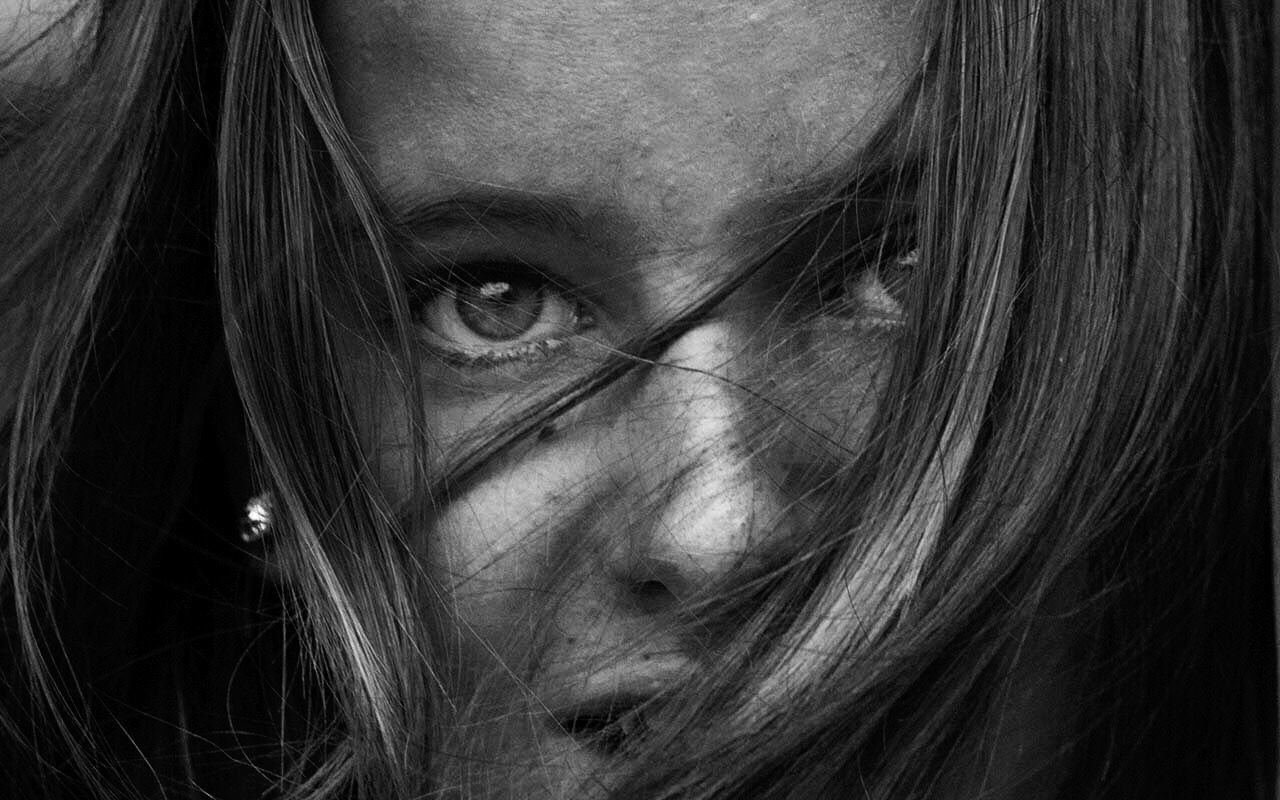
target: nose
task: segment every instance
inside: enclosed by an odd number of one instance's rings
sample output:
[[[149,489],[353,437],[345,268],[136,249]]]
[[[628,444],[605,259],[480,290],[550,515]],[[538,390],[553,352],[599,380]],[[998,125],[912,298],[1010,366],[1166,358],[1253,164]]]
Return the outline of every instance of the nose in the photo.
[[[763,352],[747,329],[730,321],[711,320],[689,331],[672,344],[656,364],[635,379],[639,381],[618,394],[620,406],[609,434],[608,478],[621,490],[623,515],[612,551],[611,572],[638,599],[658,606],[690,597],[736,568],[747,565],[770,540],[787,535],[793,516],[785,484],[787,469],[775,438],[779,435],[777,418],[760,399]]]

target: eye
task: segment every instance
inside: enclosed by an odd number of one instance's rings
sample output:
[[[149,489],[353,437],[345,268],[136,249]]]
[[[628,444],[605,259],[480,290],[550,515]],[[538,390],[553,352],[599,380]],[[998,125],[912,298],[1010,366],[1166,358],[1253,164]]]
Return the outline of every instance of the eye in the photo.
[[[860,242],[833,255],[822,256],[816,268],[817,293],[822,313],[861,327],[878,328],[900,327],[907,320],[903,300],[907,286],[918,266],[919,254],[910,236],[886,235],[869,242]]]
[[[907,319],[904,303],[909,286],[916,276],[919,259],[917,244],[919,239],[918,210],[909,184],[896,172],[887,177],[873,181],[856,196],[842,197],[815,217],[803,241],[810,247],[802,277],[811,289],[803,295],[817,300],[817,314],[831,322],[863,329],[891,329],[901,327]]]
[[[484,263],[455,267],[448,275],[425,282],[411,290],[410,309],[424,342],[446,358],[467,366],[481,366],[511,361],[532,360],[560,346],[567,340],[593,323],[583,304],[551,279],[530,267],[519,264]]]
[[[906,314],[902,304],[902,298],[907,283],[919,262],[919,251],[913,248],[908,251],[877,262],[872,265],[846,275],[842,288],[842,313],[861,324],[873,327],[898,327],[906,321]]]

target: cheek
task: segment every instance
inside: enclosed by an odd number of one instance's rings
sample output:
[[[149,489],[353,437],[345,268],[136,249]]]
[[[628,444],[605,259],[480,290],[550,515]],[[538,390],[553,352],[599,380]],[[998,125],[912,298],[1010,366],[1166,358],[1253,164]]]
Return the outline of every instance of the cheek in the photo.
[[[758,379],[747,384],[759,396],[754,406],[762,430],[774,432],[773,440],[784,450],[788,461],[797,464],[819,461],[848,461],[858,456],[866,446],[895,360],[901,332],[892,328],[877,329],[857,328],[839,319],[820,319],[803,328],[787,331],[786,347],[767,347],[776,357],[763,360]]]
[[[437,585],[450,589],[461,610],[474,620],[509,616],[502,608],[516,601],[498,595],[514,587],[532,587],[546,566],[545,532],[554,528],[573,495],[581,494],[586,474],[599,470],[599,458],[586,441],[589,434],[547,445],[517,445],[515,451],[498,457],[462,493],[437,509],[427,508],[431,531],[409,530],[414,548]],[[364,353],[348,361],[359,365],[351,375],[349,392],[362,442],[376,480],[389,504],[405,519],[412,504],[425,501],[420,494],[450,466],[485,444],[487,438],[504,428],[530,399],[511,392],[460,392],[425,379],[420,405],[411,409],[412,395],[401,379],[406,366],[388,355]]]
[[[493,460],[466,488],[436,509],[428,507],[424,527],[406,531],[423,572],[439,591],[459,632],[446,643],[451,691],[476,703],[479,716],[521,694],[517,687],[547,664],[574,663],[570,656],[585,641],[621,652],[647,637],[651,620],[631,617],[624,576],[642,562],[675,566],[696,589],[711,585],[729,569],[787,552],[790,534],[813,517],[826,494],[825,483],[862,450],[891,356],[893,337],[856,335],[834,322],[772,336],[787,346],[764,347],[750,336],[731,349],[685,343],[689,369],[665,367],[634,371],[559,420],[557,433],[544,441],[533,437]],[[421,408],[411,409],[400,376],[405,366],[390,357],[365,355],[352,383],[364,443],[378,481],[392,507],[402,511],[414,502],[416,462],[428,482],[453,460],[465,455],[489,432],[502,427],[527,399],[515,391],[458,395],[426,384]],[[411,436],[414,419],[422,424],[422,436]],[[730,493],[749,501],[724,503]],[[743,452],[754,464],[743,468]]]
[[[589,491],[582,474],[595,457],[577,442],[532,453],[481,480],[434,518],[430,532],[415,532],[415,547],[443,587],[448,588],[458,616],[479,638],[504,649],[535,626],[536,616],[558,597],[557,585],[584,563],[600,561],[589,552],[602,545],[597,536],[584,527],[569,541],[566,519],[577,516]],[[574,546],[575,552],[567,553],[566,546]]]
[[[892,368],[898,336],[893,330],[862,332],[851,336],[845,329],[835,336],[826,336],[820,329],[815,335],[810,358],[813,365],[804,371],[802,395],[810,400],[800,406],[802,418],[806,424],[851,450],[859,450],[864,442]]]
[[[665,391],[657,402],[642,380],[624,379],[610,390],[560,419],[555,445],[527,442],[504,456],[437,517],[437,542],[449,545],[440,551],[457,573],[471,572],[478,564],[498,564],[500,554],[519,552],[522,533],[549,527],[593,481],[608,473],[618,460],[654,461],[664,455],[641,452],[652,448],[651,435],[633,431],[630,444],[622,448],[602,441],[612,429],[633,428],[636,418],[651,424],[655,415],[677,418],[682,405],[699,398],[697,389]],[[734,371],[744,402],[728,412],[742,415],[736,426],[762,442],[762,457],[774,456],[788,463],[855,456],[863,447],[891,366],[897,336],[891,331],[851,332],[843,323],[821,322],[804,330],[786,332],[785,346],[748,347],[773,357],[748,357],[750,365]],[[365,354],[348,362],[362,365],[354,373],[350,391],[363,442],[380,485],[395,509],[413,501],[415,463],[428,483],[452,463],[484,443],[486,434],[503,429],[530,399],[515,391],[459,392],[426,382],[420,408],[410,413],[408,390],[396,377],[405,367],[390,356]],[[669,424],[663,436],[679,436]]]
[[[519,417],[519,410],[536,401],[538,393],[462,390],[453,382],[439,379],[439,369],[381,353],[362,352],[347,361],[358,365],[348,377],[348,393],[357,419],[361,442],[380,485],[393,506],[399,509],[414,499],[416,468],[426,482],[437,479],[453,465],[486,444],[487,437],[495,434]],[[420,372],[421,397],[416,397],[403,377],[410,369]],[[435,362],[434,356],[420,356],[421,360]]]
[[[890,334],[861,335],[843,323],[825,322],[775,338],[776,346],[748,341],[731,362],[712,354],[706,364],[724,374],[709,378],[705,370],[656,367],[634,372],[559,420],[558,431],[549,441],[526,440],[492,461],[461,493],[428,514],[431,529],[407,532],[434,581],[451,593],[459,614],[475,628],[493,632],[514,625],[564,573],[589,561],[600,561],[650,518],[689,516],[670,512],[662,499],[696,461],[748,458],[784,496],[780,504],[808,506],[814,501],[813,482],[856,457],[864,446],[891,360],[894,339]],[[446,466],[482,445],[487,435],[504,427],[528,400],[515,390],[460,395],[426,383],[421,407],[411,413],[405,388],[395,377],[403,371],[392,358],[364,356],[351,384],[362,437],[380,486],[395,510],[423,500],[415,496],[415,467],[420,464],[424,482],[439,478]],[[688,357],[702,360],[695,347]]]

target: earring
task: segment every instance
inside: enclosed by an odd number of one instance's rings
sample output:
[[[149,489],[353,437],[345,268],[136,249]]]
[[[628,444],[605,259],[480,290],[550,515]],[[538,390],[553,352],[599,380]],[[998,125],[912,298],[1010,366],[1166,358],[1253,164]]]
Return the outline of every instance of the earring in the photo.
[[[246,543],[257,543],[269,534],[274,524],[274,499],[271,492],[261,492],[250,498],[246,504],[239,526],[241,540]]]

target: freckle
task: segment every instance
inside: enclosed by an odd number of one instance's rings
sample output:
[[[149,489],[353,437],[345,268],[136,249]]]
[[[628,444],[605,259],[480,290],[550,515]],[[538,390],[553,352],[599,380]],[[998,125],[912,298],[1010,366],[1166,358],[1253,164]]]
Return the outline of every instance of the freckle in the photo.
[[[752,12],[748,16],[748,22],[757,22],[761,21],[764,17],[763,12],[757,10]]]

